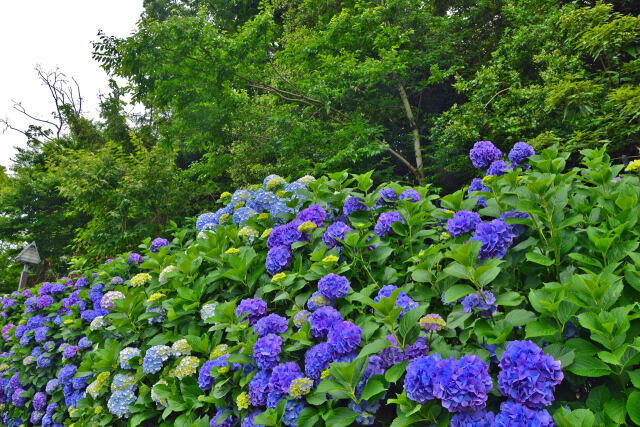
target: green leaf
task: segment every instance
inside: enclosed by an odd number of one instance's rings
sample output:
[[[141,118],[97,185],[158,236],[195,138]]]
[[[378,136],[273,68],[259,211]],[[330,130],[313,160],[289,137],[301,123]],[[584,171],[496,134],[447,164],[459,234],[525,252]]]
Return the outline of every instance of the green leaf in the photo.
[[[383,349],[392,346],[392,343],[386,339],[382,338],[365,345],[362,349],[357,357],[357,358],[361,358],[366,357],[372,354],[376,354]]]
[[[536,321],[530,323],[526,325],[525,332],[525,337],[528,338],[549,336],[559,332],[556,328],[545,322],[540,321]]]
[[[445,303],[450,303],[455,302],[464,297],[476,291],[471,286],[467,285],[455,285],[448,289],[445,294]]]
[[[569,367],[569,371],[579,376],[592,377],[599,377],[607,375],[611,373],[610,368],[604,362],[594,357],[579,355],[575,359],[573,364]]]
[[[361,395],[362,399],[369,400],[375,397],[383,394],[387,389],[386,384],[379,378],[374,377],[369,379],[364,388]]]
[[[521,309],[517,309],[511,311],[507,314],[505,318],[508,323],[515,327],[525,325],[535,320],[537,316],[533,313],[529,311]]]
[[[394,383],[399,380],[401,376],[405,373],[406,367],[408,364],[408,362],[403,362],[393,366],[386,371],[385,375],[385,379],[390,383]]]
[[[605,402],[604,407],[605,412],[615,423],[620,424],[624,424],[626,417],[626,410],[624,401],[620,398],[615,398]]]
[[[452,262],[445,268],[443,272],[450,276],[466,280],[471,280],[471,275],[467,269],[461,264],[457,262]]]
[[[412,272],[412,278],[415,282],[424,283],[428,282],[430,277],[430,273],[425,270],[419,269],[417,269]]]
[[[326,425],[334,427],[344,427],[349,425],[354,422],[358,415],[357,413],[350,409],[346,407],[338,407],[332,412],[326,420]]]
[[[298,427],[312,427],[320,420],[320,416],[318,414],[316,408],[306,407],[300,412],[298,419]]]
[[[636,425],[640,425],[640,391],[633,391],[629,396],[627,400],[626,407],[628,413],[630,418]]]
[[[541,254],[537,252],[527,252],[526,255],[527,260],[544,266],[550,266],[554,264],[554,261],[546,256]]]
[[[414,327],[418,325],[418,320],[424,315],[425,310],[424,306],[420,306],[407,312],[400,321],[400,326],[399,330],[400,334],[403,338],[406,337],[410,330]]]
[[[636,369],[636,370],[628,372],[631,382],[635,388],[636,388],[640,389],[640,369]]]

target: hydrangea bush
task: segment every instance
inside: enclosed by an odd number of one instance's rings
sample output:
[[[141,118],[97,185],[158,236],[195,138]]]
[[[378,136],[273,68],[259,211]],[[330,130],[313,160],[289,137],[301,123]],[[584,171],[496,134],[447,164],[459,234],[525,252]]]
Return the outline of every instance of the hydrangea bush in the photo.
[[[375,187],[370,174],[355,176],[342,172],[316,179],[308,176],[290,182],[278,176],[268,176],[261,185],[221,194],[219,208],[195,218],[192,226],[168,231],[166,236],[146,240],[134,252],[119,255],[92,269],[86,260],[78,259],[66,278],[5,296],[1,300],[0,409],[3,425],[82,426],[345,426],[349,425],[406,426],[558,426],[631,425],[640,423],[640,305],[640,254],[638,250],[638,178],[611,164],[605,149],[582,151],[582,166],[567,169],[568,155],[550,147],[536,154],[531,146],[519,141],[506,156],[488,141],[479,141],[470,152],[470,160],[483,176],[453,194],[440,197],[427,187],[407,188],[392,182]]]

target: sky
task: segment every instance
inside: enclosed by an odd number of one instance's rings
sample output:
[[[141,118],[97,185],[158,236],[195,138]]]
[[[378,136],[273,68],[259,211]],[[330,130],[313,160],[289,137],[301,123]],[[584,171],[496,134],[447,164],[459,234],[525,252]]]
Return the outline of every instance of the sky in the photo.
[[[75,78],[79,84],[83,99],[83,110],[89,118],[98,118],[98,93],[108,93],[108,76],[92,58],[92,41],[97,40],[98,29],[104,31],[107,35],[126,36],[133,31],[142,11],[142,0],[22,0],[12,1],[2,0],[0,4],[0,57],[2,61],[0,68],[0,118],[7,118],[12,126],[22,129],[28,128],[29,120],[13,110],[14,101],[20,101],[30,114],[49,119],[53,106],[48,90],[39,82],[35,69],[38,64],[45,70],[59,69],[68,76]],[[25,146],[25,136],[10,129],[3,133],[0,127],[0,165],[9,167],[15,151],[14,146]]]

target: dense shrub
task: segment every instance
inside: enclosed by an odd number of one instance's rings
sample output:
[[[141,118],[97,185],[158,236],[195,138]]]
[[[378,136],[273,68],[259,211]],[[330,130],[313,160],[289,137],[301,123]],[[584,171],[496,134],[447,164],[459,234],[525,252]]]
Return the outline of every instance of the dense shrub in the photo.
[[[370,174],[354,176],[341,172],[316,179],[305,177],[290,183],[277,176],[267,177],[262,185],[221,195],[222,208],[200,216],[192,227],[175,230],[172,239],[147,239],[136,253],[122,254],[97,268],[84,268],[80,259],[70,276],[2,299],[2,412],[5,425],[105,425],[344,426],[354,423],[385,426],[431,425],[560,426],[640,423],[639,326],[640,258],[637,226],[638,178],[612,165],[604,149],[582,151],[582,167],[564,170],[569,154],[549,148],[536,155],[522,144],[506,157],[484,141],[470,157],[490,174],[461,190],[440,198],[426,187],[408,188],[392,183],[373,188]]]

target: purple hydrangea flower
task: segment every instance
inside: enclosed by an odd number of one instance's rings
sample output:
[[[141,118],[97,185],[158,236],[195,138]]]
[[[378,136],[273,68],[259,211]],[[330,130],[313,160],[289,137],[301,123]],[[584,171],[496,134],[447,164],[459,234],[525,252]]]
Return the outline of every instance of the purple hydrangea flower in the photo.
[[[65,287],[63,284],[59,283],[55,283],[51,286],[51,290],[50,292],[52,295],[59,294],[65,291]]]
[[[38,293],[40,296],[45,295],[47,295],[51,293],[51,289],[52,285],[50,282],[43,282],[39,289],[38,288]],[[5,305],[3,301],[3,306]]]
[[[494,161],[502,159],[502,152],[497,148],[489,141],[477,141],[474,145],[469,154],[471,160],[474,167],[478,169],[484,169],[488,167]]]
[[[332,329],[329,331],[327,341],[333,354],[338,355],[346,354],[356,349],[361,341],[362,329],[356,325],[349,321],[342,321],[342,322],[334,324]]]
[[[492,381],[488,371],[488,365],[475,355],[465,355],[460,360],[446,359],[438,363],[433,388],[433,395],[441,401],[441,405],[450,412],[457,412],[466,410],[477,411],[485,408],[488,394],[492,387]]]
[[[496,219],[489,222],[478,224],[474,235],[471,240],[482,242],[481,248],[479,252],[478,259],[501,258],[505,256],[508,249],[513,242],[514,236],[509,226],[502,220]]]
[[[379,354],[384,366],[388,368],[396,364],[422,356],[426,356],[429,351],[425,338],[421,337],[417,338],[413,345],[405,345],[405,351],[403,352],[399,346],[394,336],[391,334],[385,338],[394,346],[382,349]]]
[[[481,410],[474,412],[461,412],[454,414],[451,420],[450,427],[494,427],[494,420],[495,416],[493,412],[489,411]]]
[[[353,229],[341,221],[338,221],[333,224],[329,226],[325,232],[322,237],[322,241],[323,241],[329,250],[344,240],[345,236],[348,231]]]
[[[89,284],[88,280],[83,277],[81,277],[76,280],[75,285],[76,289],[80,289],[88,286]]]
[[[222,418],[220,421],[218,420],[225,412],[218,407],[216,413],[210,421],[209,426],[212,427],[233,427],[236,422],[236,418],[231,415],[222,421]]]
[[[482,222],[479,213],[463,210],[462,211],[456,212],[453,217],[447,221],[447,230],[450,235],[454,237],[458,237],[465,233],[469,233],[475,231],[477,225]]]
[[[398,199],[401,200],[408,200],[413,203],[416,203],[422,200],[422,199],[419,193],[415,190],[411,189],[408,189],[403,191],[400,195]]]
[[[49,367],[51,364],[51,360],[50,358],[45,356],[46,355],[39,355],[36,361],[37,366],[42,369]]]
[[[266,404],[267,398],[268,388],[270,376],[270,371],[263,370],[256,373],[249,383],[249,400],[252,406],[262,406]]]
[[[370,209],[362,203],[364,200],[358,197],[350,196],[346,200],[343,206],[343,215],[348,216],[355,211],[359,210],[366,211]]]
[[[287,246],[275,246],[268,251],[265,263],[266,269],[269,274],[274,275],[286,269],[290,266],[292,258],[291,252]]]
[[[243,420],[240,427],[261,427],[263,426],[254,423],[254,420],[257,415],[261,414],[261,410],[256,410],[246,415]],[[251,404],[254,406],[256,405]]]
[[[333,357],[328,342],[323,342],[312,347],[305,352],[305,374],[310,378],[315,380],[320,379],[322,371],[329,368],[329,363],[333,361]]]
[[[282,363],[278,365],[273,369],[269,382],[269,392],[274,393],[285,394],[289,393],[291,382],[295,379],[305,377],[296,362],[288,362],[286,363]]]
[[[321,307],[314,311],[309,318],[310,328],[310,332],[315,338],[320,339],[326,337],[330,330],[338,323],[343,321],[341,314],[334,308],[330,306],[324,306],[326,307]]]
[[[49,328],[45,326],[41,326],[43,327],[39,327],[34,330],[34,336],[36,343],[40,343],[46,340],[49,330]]]
[[[329,274],[320,279],[318,283],[318,289],[321,295],[325,298],[331,300],[345,297],[351,289],[347,278],[330,272]]]
[[[383,237],[393,232],[392,226],[394,222],[399,222],[404,224],[404,221],[400,215],[397,211],[390,211],[381,213],[375,226],[374,227],[374,233],[380,237]]]
[[[282,338],[272,333],[258,339],[254,345],[253,350],[253,361],[259,369],[268,370],[274,368],[279,361],[279,357],[281,350]]]
[[[287,319],[283,317],[276,314],[271,314],[262,318],[257,321],[254,327],[254,331],[259,337],[263,337],[269,334],[280,334],[285,332],[288,327],[288,323]]]
[[[41,411],[45,409],[47,399],[45,393],[41,392],[38,392],[34,394],[32,403],[34,410],[39,411]]]
[[[63,349],[63,357],[67,359],[70,359],[76,356],[78,352],[78,346],[72,345],[70,345]]]
[[[508,154],[508,157],[512,164],[516,167],[527,161],[531,156],[535,155],[535,150],[528,144],[524,142],[516,142]]]
[[[499,365],[501,370],[498,376],[498,385],[501,392],[510,399],[534,409],[539,409],[552,403],[554,399],[553,393],[556,386],[563,381],[563,373],[561,367],[561,362],[544,353],[542,349],[530,341],[524,340],[510,342],[502,356]]]
[[[501,410],[495,417],[493,427],[531,426],[540,427],[547,427],[556,426],[552,418],[546,409],[539,410],[531,409],[519,403],[509,400],[507,400],[501,404],[500,408]]]
[[[375,209],[391,204],[391,202],[396,201],[398,197],[395,190],[392,188],[382,188],[378,193],[380,197],[376,202],[374,206]]]
[[[49,295],[44,295],[39,297],[38,297],[36,301],[36,305],[39,309],[43,309],[48,307],[52,304],[54,303],[54,298]]]
[[[236,309],[235,315],[242,321],[248,319],[249,321],[249,325],[252,326],[262,317],[267,313],[267,304],[262,299],[258,298],[251,299],[247,298],[242,300]]]
[[[166,239],[158,237],[152,241],[150,248],[150,252],[154,253],[158,252],[161,247],[164,247],[169,246],[170,242]]]
[[[489,291],[482,291],[482,295],[478,292],[467,295],[462,301],[463,308],[465,312],[470,313],[475,309],[479,310],[487,317],[492,314],[496,312],[497,308],[494,304],[495,304],[496,300],[495,296]]]
[[[511,169],[507,163],[502,160],[497,160],[492,162],[487,171],[486,176],[501,176],[511,171]]]
[[[500,220],[504,220],[506,224],[505,218],[527,219],[531,217],[527,212],[520,212],[515,210],[511,210],[504,213],[500,216]],[[526,227],[521,224],[507,224],[511,232],[514,236],[514,239],[518,237],[525,231]]]
[[[45,392],[49,394],[51,394],[58,388],[59,384],[59,380],[56,378],[55,378],[48,381],[45,387]]]
[[[404,384],[404,388],[407,392],[408,398],[419,403],[424,403],[430,400],[434,399],[434,380],[436,375],[438,363],[442,360],[440,355],[436,353],[428,356],[421,356],[411,361],[405,370],[407,372]]]
[[[60,383],[68,383],[75,374],[78,368],[74,365],[70,364],[71,365],[66,365],[62,367],[60,371],[58,373],[57,377]]]
[[[312,204],[305,209],[304,209],[298,214],[297,219],[303,222],[310,221],[317,225],[318,227],[322,226],[327,215],[325,210],[320,206],[316,204]]]
[[[23,407],[27,401],[27,397],[21,397],[20,395],[27,392],[25,390],[21,388],[17,388],[12,394],[11,398],[13,406],[18,407]]]
[[[142,261],[142,256],[138,253],[131,253],[128,258],[128,264],[140,264]]]
[[[299,225],[304,222],[296,219],[288,223],[273,228],[267,241],[267,246],[269,249],[281,246],[289,247],[296,242],[308,238],[298,230]]]
[[[209,391],[215,382],[215,377],[212,377],[211,374],[212,369],[217,367],[219,368],[227,366],[227,360],[230,355],[226,354],[222,356],[212,360],[206,361],[200,369],[198,379],[198,384],[200,388],[204,391]]]

